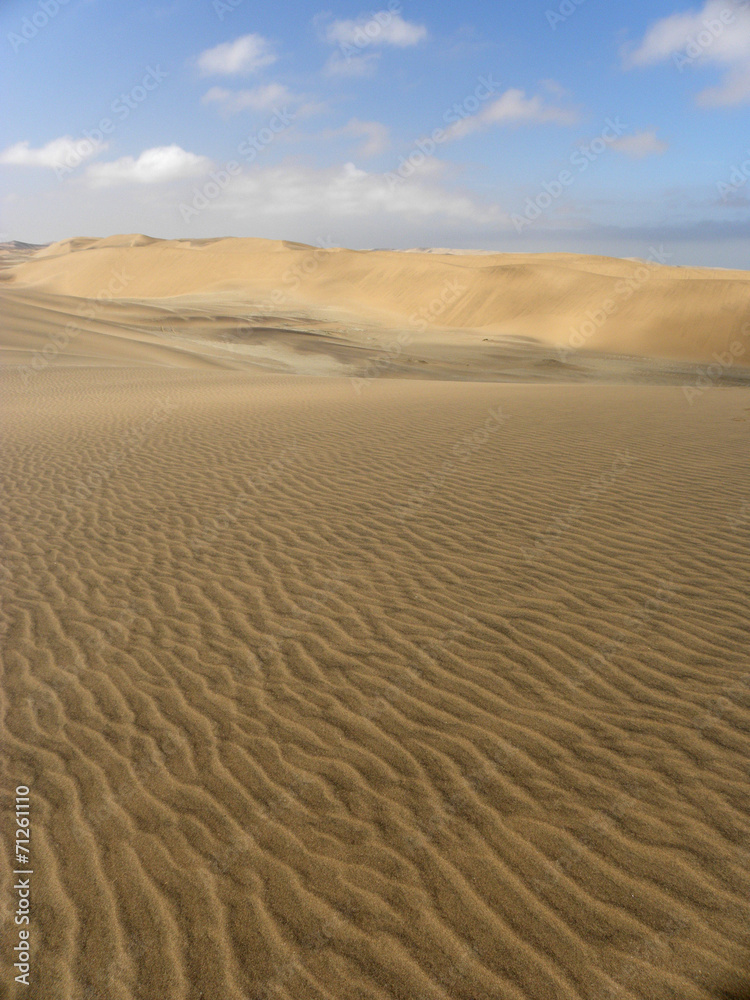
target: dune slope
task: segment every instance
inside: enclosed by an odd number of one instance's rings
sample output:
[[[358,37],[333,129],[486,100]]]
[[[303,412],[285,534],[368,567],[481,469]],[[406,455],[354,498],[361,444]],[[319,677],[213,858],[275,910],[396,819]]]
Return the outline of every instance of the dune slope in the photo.
[[[103,297],[156,305],[175,314],[213,316],[299,318],[315,320],[330,332],[342,325],[369,331],[401,331],[410,345],[431,342],[467,347],[498,337],[564,352],[562,358],[580,351],[715,364],[717,355],[730,358],[733,365],[750,367],[750,273],[741,271],[671,267],[656,263],[569,254],[444,254],[356,251],[258,239],[158,240],[136,234],[99,239],[78,238],[53,244],[0,272],[0,288],[4,295],[27,292],[97,301]]]

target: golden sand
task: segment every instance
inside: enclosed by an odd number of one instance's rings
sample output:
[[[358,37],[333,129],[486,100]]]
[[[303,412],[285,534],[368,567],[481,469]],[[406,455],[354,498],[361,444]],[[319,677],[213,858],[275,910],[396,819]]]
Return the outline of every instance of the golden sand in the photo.
[[[602,331],[583,384],[518,384],[482,379],[484,360],[509,352],[532,378],[596,298],[637,263],[558,255],[534,259],[332,251],[293,292],[283,270],[315,251],[256,241],[222,241],[193,246],[119,237],[16,255],[0,275],[3,321],[4,548],[3,603],[4,815],[11,816],[16,785],[30,787],[33,867],[31,987],[14,986],[11,869],[3,873],[2,981],[17,1000],[742,1000],[750,966],[750,672],[747,615],[750,586],[750,395],[718,382],[748,377],[738,361],[714,377],[696,372],[735,341],[746,317],[748,274],[664,269]],[[440,290],[450,269],[474,288],[452,314],[420,331],[408,318]],[[642,359],[631,384],[598,385],[591,374],[612,372],[609,353]],[[387,359],[376,332],[405,326],[415,337]],[[251,318],[279,287],[286,293],[261,337]],[[129,278],[113,302],[95,299],[117,268]],[[518,343],[486,343],[487,330],[510,336]],[[562,315],[558,332],[537,318]]]

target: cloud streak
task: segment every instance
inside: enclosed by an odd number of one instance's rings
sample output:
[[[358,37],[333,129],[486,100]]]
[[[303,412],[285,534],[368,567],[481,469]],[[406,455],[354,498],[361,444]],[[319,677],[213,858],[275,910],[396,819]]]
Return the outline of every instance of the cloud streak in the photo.
[[[220,44],[201,53],[197,58],[197,65],[201,76],[218,75],[248,75],[274,63],[277,59],[270,42],[260,35],[251,33],[237,38],[233,41]]]
[[[666,142],[658,138],[655,129],[621,137],[611,142],[611,148],[633,159],[642,159],[654,155],[660,155],[666,152],[669,148]]]
[[[338,50],[330,56],[323,70],[325,76],[357,78],[374,75],[382,49],[387,47],[403,49],[415,46],[428,37],[427,26],[404,20],[397,9],[399,5],[392,0],[387,9],[374,12],[370,15],[354,19],[336,20],[326,26],[322,37],[330,44],[338,46]]]
[[[573,125],[580,119],[576,111],[546,104],[540,96],[527,97],[524,91],[519,89],[510,89],[476,113],[453,124],[447,131],[448,139],[459,139],[493,126],[506,125],[539,124]]]
[[[326,28],[326,38],[329,43],[360,48],[364,48],[369,45],[390,46],[401,48],[414,46],[426,38],[428,33],[426,26],[405,21],[400,14],[389,11],[380,11],[368,18],[361,18],[354,20],[336,20]]]
[[[176,145],[147,149],[137,157],[127,156],[114,161],[90,165],[86,172],[86,177],[93,186],[102,187],[131,183],[140,184],[157,184],[205,174],[211,167],[213,162],[208,158],[186,151]]]
[[[357,151],[356,155],[365,158],[376,156],[388,149],[390,145],[390,133],[388,127],[377,121],[364,121],[354,118],[341,128],[330,130],[322,134],[322,138],[329,139],[344,136],[358,138],[363,140]]]
[[[721,67],[726,71],[720,85],[705,89],[697,96],[697,103],[703,107],[734,106],[750,102],[750,3],[746,0],[707,0],[701,10],[675,14],[658,21],[649,28],[639,46],[626,54],[624,59],[626,68],[640,68],[652,66],[671,59],[681,71],[689,67],[712,65]]]
[[[51,168],[58,169],[72,161],[78,164],[96,155],[107,148],[107,143],[84,139],[77,140],[67,135],[50,141],[44,146],[37,149],[31,148],[29,141],[21,141],[7,148],[0,153],[0,164]]]
[[[239,113],[245,110],[261,112],[271,110],[281,106],[301,103],[303,99],[300,95],[296,95],[283,84],[271,83],[254,88],[237,91],[232,91],[219,87],[212,87],[201,99],[202,104],[216,104],[224,114],[231,115]]]
[[[238,218],[263,216],[279,218],[312,215],[343,219],[376,218],[384,214],[412,219],[448,219],[469,222],[475,225],[508,228],[509,216],[496,205],[484,203],[466,194],[450,190],[435,180],[415,179],[395,186],[385,174],[365,171],[348,162],[341,166],[324,169],[311,168],[292,163],[256,170],[238,177],[225,197],[216,204],[216,210],[227,212]]]

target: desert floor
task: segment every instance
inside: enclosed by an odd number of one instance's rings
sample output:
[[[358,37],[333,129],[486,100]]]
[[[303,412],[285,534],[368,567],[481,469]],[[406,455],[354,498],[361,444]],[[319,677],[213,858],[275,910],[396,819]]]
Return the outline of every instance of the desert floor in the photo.
[[[471,335],[435,322],[395,350],[382,332],[400,329],[396,311],[355,322],[315,304],[283,303],[263,327],[230,289],[169,303],[119,246],[129,286],[118,299],[95,299],[110,262],[83,249],[8,253],[2,279],[3,603],[4,840],[10,844],[16,785],[31,789],[32,986],[14,984],[14,882],[8,865],[0,887],[3,996],[36,1000],[747,1000],[750,993],[750,661],[747,618],[750,587],[750,372],[737,363],[705,376],[712,352],[730,350],[749,314],[731,310],[750,277],[718,275],[717,320],[647,357],[638,338],[619,351],[604,327],[596,351],[560,354],[560,343],[471,324]],[[683,301],[664,277],[663,306]]]

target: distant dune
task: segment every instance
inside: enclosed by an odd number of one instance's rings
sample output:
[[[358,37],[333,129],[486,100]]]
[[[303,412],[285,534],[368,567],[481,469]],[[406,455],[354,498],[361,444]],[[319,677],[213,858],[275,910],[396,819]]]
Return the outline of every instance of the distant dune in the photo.
[[[3,289],[93,299],[103,294],[122,300],[198,309],[204,313],[241,317],[256,308],[271,318],[308,317],[328,328],[335,324],[357,325],[369,331],[407,330],[412,344],[437,343],[470,349],[490,337],[562,352],[565,361],[578,352],[709,364],[735,347],[735,364],[750,364],[750,272],[666,266],[655,263],[571,254],[487,254],[320,249],[296,243],[255,239],[159,240],[140,235],[120,235],[103,239],[79,238],[51,244],[4,273]],[[125,279],[112,288],[117,273]]]

